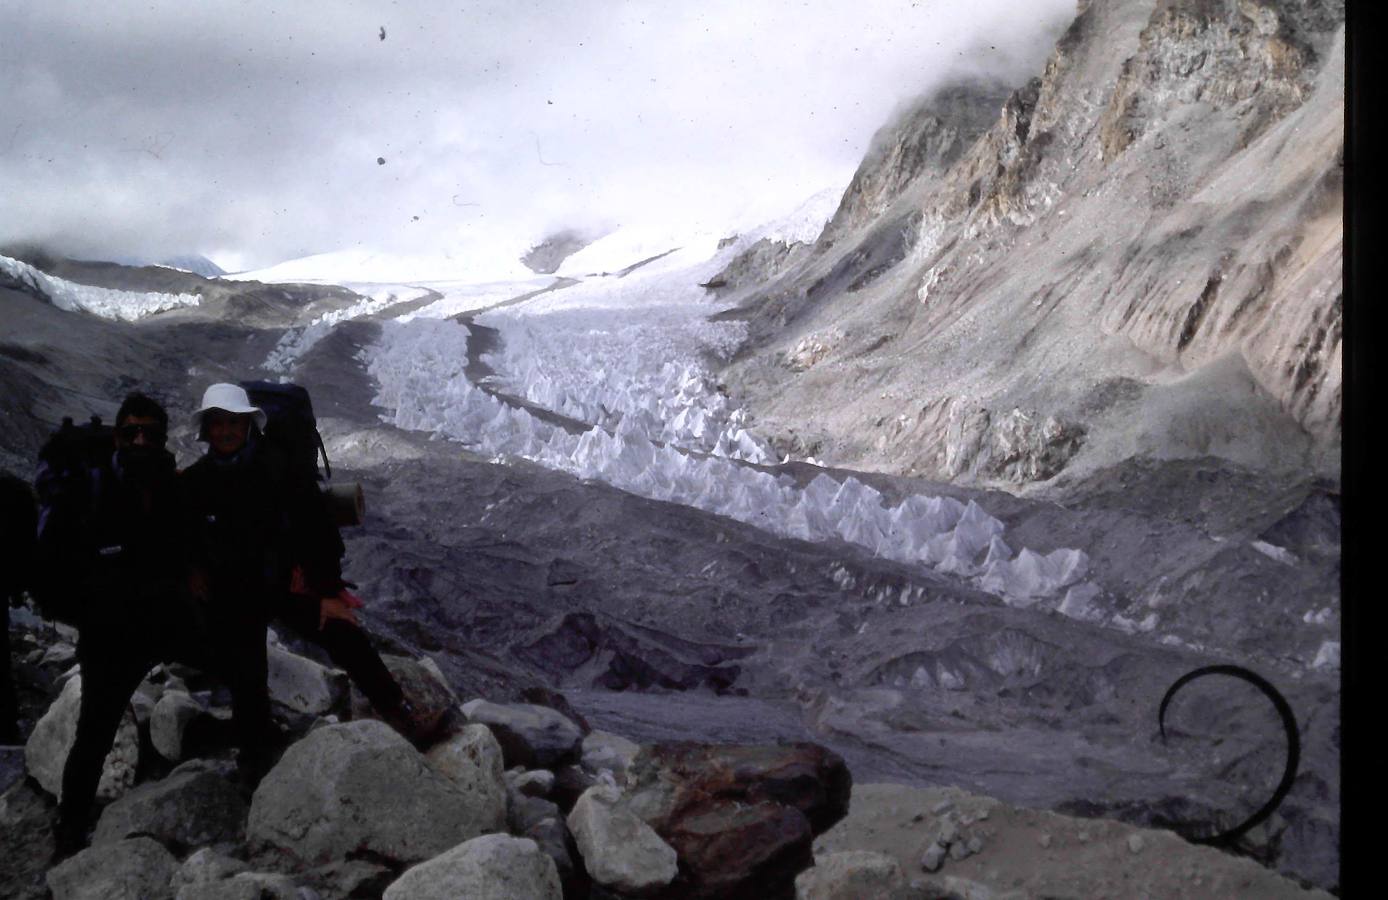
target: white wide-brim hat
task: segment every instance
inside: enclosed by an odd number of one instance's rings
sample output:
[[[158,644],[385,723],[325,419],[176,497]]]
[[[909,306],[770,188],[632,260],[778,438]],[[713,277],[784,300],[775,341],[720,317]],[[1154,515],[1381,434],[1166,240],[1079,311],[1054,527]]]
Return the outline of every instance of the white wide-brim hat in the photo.
[[[258,428],[264,430],[267,419],[266,413],[261,409],[252,405],[245,390],[238,385],[227,383],[217,383],[208,387],[203,396],[201,406],[192,416],[192,424],[200,430],[204,414],[208,411],[216,409],[235,414],[251,414]]]

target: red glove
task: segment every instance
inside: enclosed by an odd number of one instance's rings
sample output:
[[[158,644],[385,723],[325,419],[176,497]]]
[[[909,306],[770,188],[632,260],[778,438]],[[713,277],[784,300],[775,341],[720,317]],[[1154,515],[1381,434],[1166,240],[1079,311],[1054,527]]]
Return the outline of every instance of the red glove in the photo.
[[[328,597],[323,597],[320,601],[319,631],[323,629],[329,619],[340,619],[354,625],[359,624],[356,615],[352,610],[361,608],[364,604],[362,600],[344,587],[338,594]]]

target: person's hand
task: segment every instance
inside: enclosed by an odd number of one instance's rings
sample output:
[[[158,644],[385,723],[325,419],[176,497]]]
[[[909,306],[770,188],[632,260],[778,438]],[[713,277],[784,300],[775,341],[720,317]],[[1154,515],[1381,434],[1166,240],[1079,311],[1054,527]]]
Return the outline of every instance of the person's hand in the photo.
[[[353,610],[363,607],[363,600],[344,588],[337,595],[321,598],[318,630],[322,631],[329,619],[339,619],[354,625],[358,624],[357,617]]]
[[[187,584],[190,593],[197,599],[204,602],[210,602],[211,597],[210,584],[206,570],[194,566],[188,573]]]
[[[309,594],[305,572],[301,565],[295,564],[290,572],[289,592],[293,594]]]

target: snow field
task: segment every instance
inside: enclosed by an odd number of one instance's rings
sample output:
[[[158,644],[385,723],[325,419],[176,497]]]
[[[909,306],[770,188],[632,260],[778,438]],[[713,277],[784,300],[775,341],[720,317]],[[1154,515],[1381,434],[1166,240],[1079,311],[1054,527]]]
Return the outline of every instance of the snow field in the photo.
[[[336,284],[363,283],[384,284],[401,282],[413,284],[435,281],[466,281],[471,283],[524,279],[534,275],[519,260],[527,245],[521,236],[490,231],[458,237],[448,253],[423,254],[389,252],[360,247],[287,260],[265,268],[221,275],[223,279],[267,283],[327,283]]]
[[[1081,550],[1064,549],[1041,555],[1024,548],[1015,555],[1002,539],[1005,526],[974,503],[943,497],[912,496],[890,506],[880,492],[852,477],[840,482],[822,473],[802,489],[789,476],[775,475],[724,457],[682,452],[673,445],[653,443],[636,415],[622,416],[612,433],[598,426],[576,436],[503,404],[468,381],[465,374],[468,335],[464,327],[448,321],[387,322],[377,343],[364,351],[368,371],[380,386],[374,402],[386,409],[385,420],[398,427],[432,432],[500,458],[519,457],[653,499],[685,504],[742,521],[775,534],[811,541],[845,540],[902,563],[923,565],[964,578],[1016,605],[1030,606],[1050,597],[1054,606],[1059,590],[1082,579],[1089,561]]]
[[[23,262],[0,255],[0,271],[14,280],[31,285],[48,297],[57,308],[67,311],[82,311],[108,319],[126,321],[133,321],[158,312],[179,307],[199,305],[201,299],[200,295],[125,291],[80,284],[51,276]]]
[[[429,282],[420,284],[441,294],[441,298],[416,311],[399,317],[403,322],[415,317],[432,318],[444,318],[479,310],[549,287],[557,281],[552,275],[514,281],[492,282],[479,284],[451,282]]]

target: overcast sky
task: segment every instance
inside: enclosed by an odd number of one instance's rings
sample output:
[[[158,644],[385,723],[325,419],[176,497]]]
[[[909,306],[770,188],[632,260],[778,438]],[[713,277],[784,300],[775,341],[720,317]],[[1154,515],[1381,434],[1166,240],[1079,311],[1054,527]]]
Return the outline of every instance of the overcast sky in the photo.
[[[285,2],[0,0],[0,241],[42,241],[63,252],[94,257],[199,253],[245,268],[346,247],[433,253],[486,232],[541,234],[557,226],[608,226],[654,218],[743,224],[778,215],[824,186],[845,184],[875,131],[899,103],[959,73],[992,74],[1016,83],[1040,71],[1056,37],[1075,12],[1074,0],[775,0],[468,2]]]

